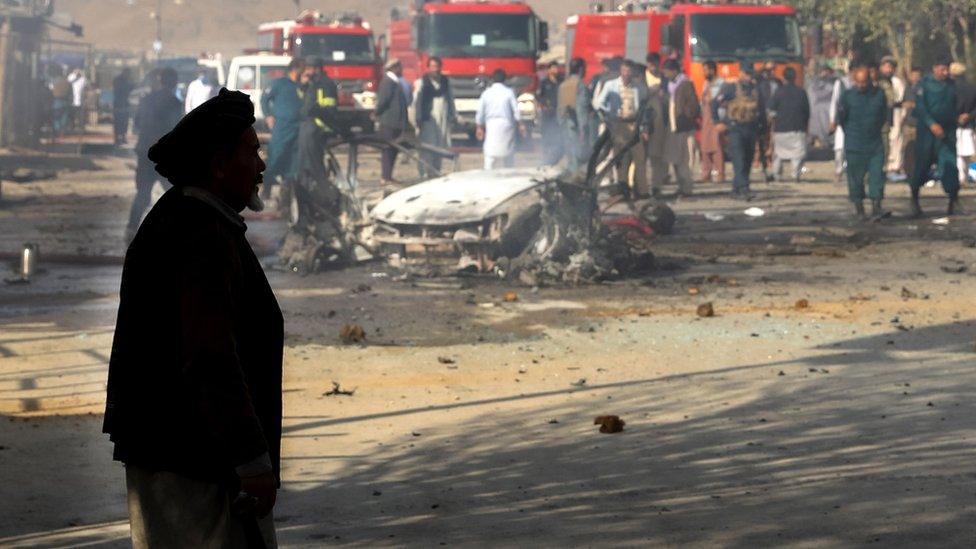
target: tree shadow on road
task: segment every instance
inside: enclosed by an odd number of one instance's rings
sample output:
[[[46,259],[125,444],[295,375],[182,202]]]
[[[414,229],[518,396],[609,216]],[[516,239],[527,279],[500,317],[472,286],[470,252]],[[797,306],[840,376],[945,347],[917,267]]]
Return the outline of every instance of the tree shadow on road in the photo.
[[[289,479],[298,466],[292,461],[279,509],[281,539],[299,544],[323,540],[355,544],[555,546],[814,546],[859,545],[877,542],[890,546],[945,546],[969,544],[976,534],[972,494],[976,479],[971,459],[976,446],[976,420],[971,399],[976,383],[970,360],[955,353],[962,342],[961,329],[951,324],[912,331],[892,350],[883,336],[838,341],[811,359],[757,364],[580,389],[395,412],[416,417],[416,435],[405,433],[396,447],[383,446],[346,460],[349,464],[331,478],[314,478],[314,463],[331,463],[329,456],[301,456],[305,474]],[[382,416],[306,419],[286,427],[286,437],[328,429],[357,430]],[[592,424],[593,415],[619,413],[628,423],[624,433],[602,436]],[[323,454],[355,453],[331,437]]]

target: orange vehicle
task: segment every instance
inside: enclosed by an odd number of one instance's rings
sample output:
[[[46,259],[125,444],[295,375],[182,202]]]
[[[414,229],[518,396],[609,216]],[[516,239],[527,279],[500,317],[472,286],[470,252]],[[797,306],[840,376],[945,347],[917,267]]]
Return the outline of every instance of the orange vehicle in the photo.
[[[752,62],[757,68],[767,62],[775,63],[777,76],[788,66],[792,66],[802,75],[803,47],[794,9],[786,5],[670,3],[657,4],[643,3],[625,7],[624,11],[590,13],[571,16],[567,21],[567,58],[581,57],[588,63],[588,77],[598,73],[601,60],[617,56],[643,63],[648,52],[659,52],[663,58],[671,57],[679,60],[700,93],[704,81],[704,61],[717,62],[720,77],[728,79],[737,77],[741,61]]]

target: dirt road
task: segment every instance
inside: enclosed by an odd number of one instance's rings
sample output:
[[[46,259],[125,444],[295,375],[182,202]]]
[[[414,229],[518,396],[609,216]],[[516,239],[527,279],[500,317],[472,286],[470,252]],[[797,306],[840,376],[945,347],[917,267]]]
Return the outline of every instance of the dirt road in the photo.
[[[275,514],[282,546],[733,546],[971,546],[976,540],[976,433],[973,290],[976,261],[973,215],[954,218],[946,225],[903,218],[905,187],[889,188],[894,217],[880,224],[852,223],[842,186],[826,182],[829,166],[815,162],[809,183],[756,185],[759,199],[750,205],[730,201],[718,185],[700,186],[697,196],[677,202],[677,231],[657,244],[657,268],[651,276],[577,288],[516,288],[490,278],[395,278],[398,273],[379,263],[305,277],[274,270],[269,275],[286,317],[284,485]],[[0,516],[0,546],[126,546],[127,528],[122,473],[100,428],[105,375],[117,303],[118,265],[41,264],[47,270],[28,285],[0,285]],[[130,185],[127,159],[100,158],[100,171],[65,172],[58,180],[5,187],[7,202],[0,206],[0,252],[15,251],[24,241],[39,241],[42,251],[119,255]],[[337,335],[345,323],[358,323],[368,331],[365,345],[342,346]],[[617,413],[627,422],[623,433],[600,435],[592,418]],[[274,239],[275,222],[254,222],[255,240]],[[923,206],[933,213],[945,207],[938,189],[929,189]],[[713,302],[716,316],[702,319],[694,311],[704,302]],[[336,381],[353,396],[325,396]],[[742,214],[749,205],[765,210],[760,218]],[[508,290],[519,293],[514,304],[502,300]],[[969,190],[963,204],[976,211]]]

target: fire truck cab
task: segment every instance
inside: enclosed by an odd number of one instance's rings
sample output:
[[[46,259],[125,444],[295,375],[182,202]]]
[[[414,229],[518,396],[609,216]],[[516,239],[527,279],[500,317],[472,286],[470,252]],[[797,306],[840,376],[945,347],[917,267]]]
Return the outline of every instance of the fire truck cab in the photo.
[[[424,74],[429,58],[436,56],[442,58],[444,75],[450,79],[458,118],[458,130],[472,133],[479,96],[488,84],[492,73],[499,68],[506,71],[508,84],[517,94],[521,119],[531,125],[535,118],[534,92],[538,84],[536,61],[538,54],[548,48],[548,26],[536,16],[529,6],[519,1],[443,1],[415,0],[406,13],[394,8],[386,37],[387,57],[399,59],[403,65],[405,78],[412,83]]]
[[[571,16],[567,21],[567,58],[580,57],[587,61],[587,78],[599,72],[601,60],[618,56],[644,64],[648,52],[659,52],[664,59],[670,57],[678,59],[700,93],[704,80],[704,63],[709,60],[717,63],[719,76],[726,79],[736,79],[741,61],[753,63],[756,68],[769,61],[776,63],[776,74],[781,76],[786,66],[793,66],[802,77],[803,51],[801,37],[793,8],[786,5],[669,3],[663,1],[624,5],[624,11],[590,13]]]
[[[375,105],[375,94],[381,73],[381,67],[370,25],[357,15],[346,13],[326,16],[315,10],[305,10],[294,20],[277,21],[261,24],[258,29],[258,47],[250,52],[292,57],[321,57],[324,61],[323,69],[335,81],[339,89],[339,109],[344,121],[354,127],[372,128],[369,115]]]

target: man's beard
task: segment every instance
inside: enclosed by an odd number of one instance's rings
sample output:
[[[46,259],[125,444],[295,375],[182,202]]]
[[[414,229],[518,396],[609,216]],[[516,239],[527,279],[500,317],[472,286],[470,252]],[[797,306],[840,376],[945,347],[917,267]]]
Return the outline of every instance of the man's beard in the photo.
[[[256,187],[252,193],[247,203],[247,208],[254,212],[261,212],[265,208],[265,204],[263,200],[260,195],[259,188]]]
[[[246,207],[252,211],[257,212],[262,212],[266,205],[260,195],[260,189],[262,184],[264,183],[263,178],[263,174],[258,174],[256,178],[255,185],[251,195],[247,203]]]

